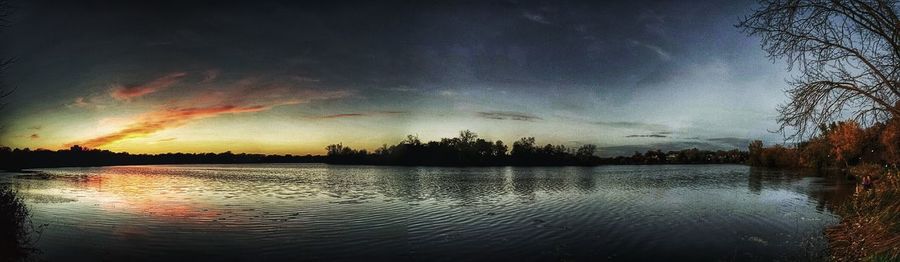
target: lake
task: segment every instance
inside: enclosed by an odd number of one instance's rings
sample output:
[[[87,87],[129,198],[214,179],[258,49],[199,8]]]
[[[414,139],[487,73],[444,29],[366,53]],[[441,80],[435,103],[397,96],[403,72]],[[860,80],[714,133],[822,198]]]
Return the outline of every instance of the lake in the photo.
[[[840,220],[831,211],[855,186],[838,178],[811,176],[789,171],[759,169],[738,165],[682,165],[571,167],[495,167],[477,168],[342,166],[318,164],[255,164],[251,165],[188,165],[37,169],[35,173],[0,175],[0,181],[13,184],[24,196],[36,224],[47,224],[37,242],[41,258],[54,261],[95,260],[163,260],[184,257],[207,261],[262,260],[435,260],[439,261],[488,260],[544,261],[551,260],[650,260],[753,261],[818,259],[825,255],[824,228]]]

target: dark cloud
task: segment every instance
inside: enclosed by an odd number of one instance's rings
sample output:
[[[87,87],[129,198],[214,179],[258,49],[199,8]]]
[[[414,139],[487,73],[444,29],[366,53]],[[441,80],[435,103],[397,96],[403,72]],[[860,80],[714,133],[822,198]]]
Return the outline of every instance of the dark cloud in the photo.
[[[525,11],[527,12],[523,12],[523,17],[529,20],[537,23],[546,24],[552,24],[551,22],[546,19],[543,15],[537,13],[531,12]]]
[[[600,121],[592,122],[592,124],[598,125],[615,128],[635,129],[652,130],[665,130],[670,128],[665,125],[659,124],[639,122],[623,121],[614,122]],[[666,131],[658,131],[661,132],[668,132]],[[656,134],[661,134],[660,132]]]
[[[188,74],[179,72],[166,75],[147,83],[135,85],[123,86],[117,86],[110,91],[110,96],[118,100],[129,100],[163,90],[177,83]]]
[[[658,134],[640,135],[634,134],[636,135],[628,135],[625,137],[630,138],[639,138],[637,137],[646,138],[665,138],[669,136]]]
[[[529,114],[520,112],[504,111],[491,111],[489,112],[477,112],[476,115],[483,118],[498,120],[508,120],[527,121],[531,121],[542,120],[542,118]]]
[[[715,142],[697,141],[675,141],[671,142],[656,143],[645,145],[630,145],[614,146],[600,147],[599,150],[601,156],[609,157],[616,156],[624,156],[631,155],[635,152],[645,152],[649,150],[674,151],[695,148],[706,150],[721,150],[744,149],[747,145],[737,146]]]
[[[173,70],[218,68],[225,72],[260,70],[288,73],[302,72],[302,81],[336,86],[366,88],[381,86],[476,83],[512,84],[513,88],[540,88],[550,84],[579,84],[595,86],[598,81],[610,85],[634,81],[623,77],[662,58],[677,57],[679,47],[670,40],[659,36],[660,27],[673,23],[682,26],[703,22],[690,19],[666,19],[664,23],[642,19],[650,6],[654,7],[654,17],[683,17],[709,6],[732,7],[731,1],[710,1],[685,5],[647,1],[626,1],[605,3],[563,2],[548,5],[510,1],[414,2],[234,1],[212,5],[205,2],[160,1],[144,2],[95,1],[90,4],[37,0],[24,5],[27,16],[11,30],[28,37],[16,37],[12,45],[17,53],[36,54],[28,60],[43,64],[48,60],[65,59],[73,63],[48,69],[54,71],[77,69],[72,74],[87,73],[93,70],[110,68],[154,70],[157,76]],[[122,89],[118,97],[127,98],[141,95],[165,86],[164,80],[161,85]],[[26,32],[57,32],[45,36]],[[206,74],[207,79],[214,79],[218,74]],[[79,51],[86,46],[93,48],[87,52]]]
[[[738,148],[745,148],[749,145],[750,141],[750,139],[743,138],[729,137],[723,137],[719,138],[710,138],[705,140],[707,141],[724,145],[731,146]]]
[[[32,134],[28,137],[33,140],[35,139],[39,139],[41,137],[36,133]]]
[[[362,117],[380,115],[390,115],[405,114],[410,113],[405,111],[375,111],[377,112],[354,113],[345,113],[326,115],[312,118],[327,119],[345,118]]]
[[[22,59],[3,76],[18,86],[27,86],[11,96],[20,105],[3,110],[0,121],[22,116],[47,117],[65,104],[71,112],[94,111],[90,116],[103,117],[104,109],[129,110],[123,101],[140,100],[130,106],[159,106],[187,95],[209,91],[209,95],[224,91],[221,84],[253,78],[262,83],[275,82],[284,90],[273,95],[299,100],[290,90],[309,89],[352,92],[364,99],[329,105],[327,110],[299,112],[302,108],[275,110],[269,114],[291,114],[319,118],[359,118],[378,114],[365,111],[371,108],[393,108],[426,113],[462,105],[499,111],[478,112],[469,117],[497,120],[536,121],[564,115],[591,116],[617,116],[611,121],[593,122],[599,131],[609,128],[627,129],[623,134],[674,137],[669,126],[642,121],[642,116],[672,117],[672,126],[682,126],[678,119],[703,119],[707,112],[719,113],[719,109],[697,100],[680,108],[698,110],[671,110],[670,106],[680,106],[673,96],[637,96],[633,93],[660,91],[662,85],[687,86],[676,81],[693,72],[691,65],[722,61],[752,61],[759,55],[758,40],[745,37],[731,25],[754,1],[703,0],[686,2],[646,0],[622,1],[410,1],[225,1],[214,3],[207,1],[62,1],[22,1],[13,26],[3,30],[3,53]],[[229,114],[262,111],[283,103],[252,103],[259,95],[242,100],[195,107],[235,106],[236,113],[229,110],[161,124],[174,127],[197,119]],[[685,96],[715,92],[734,81],[725,79],[705,90],[683,88]],[[749,77],[772,74],[759,72],[752,63],[731,73]],[[146,135],[163,129],[146,129],[137,126],[121,136]],[[722,123],[741,118],[722,109]],[[735,145],[738,141],[704,141],[716,145]],[[738,105],[738,109],[762,111],[758,106]],[[114,136],[95,141],[97,145],[116,140]],[[454,95],[452,100],[440,95],[443,89]],[[711,129],[707,136],[726,136]],[[771,86],[757,80],[753,86]],[[42,120],[20,122],[29,126]],[[333,113],[316,117],[317,112]],[[183,104],[174,109],[188,109]]]

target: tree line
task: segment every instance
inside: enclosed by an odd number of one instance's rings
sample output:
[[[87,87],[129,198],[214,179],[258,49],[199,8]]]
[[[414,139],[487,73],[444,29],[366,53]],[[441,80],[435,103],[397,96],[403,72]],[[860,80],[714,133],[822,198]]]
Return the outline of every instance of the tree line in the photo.
[[[819,125],[819,133],[808,140],[798,143],[794,146],[775,145],[771,147],[765,147],[761,141],[752,141],[748,148],[750,156],[748,163],[755,166],[790,168],[808,167],[820,169],[827,168],[845,168],[857,165],[866,164],[896,167],[900,160],[900,119],[894,118],[886,123],[876,123],[868,127],[862,127],[855,121],[851,120]]]
[[[588,144],[577,147],[548,144],[539,146],[534,137],[524,137],[514,142],[511,147],[500,140],[492,141],[479,138],[477,134],[468,130],[460,131],[458,137],[441,139],[437,141],[422,142],[417,136],[410,135],[404,140],[395,145],[383,145],[372,152],[365,149],[357,150],[339,143],[326,146],[328,163],[341,164],[394,165],[457,166],[496,166],[501,165],[524,166],[589,166],[607,164],[703,164],[744,163],[749,155],[736,149],[729,151],[714,151],[700,150],[695,148],[678,151],[663,152],[658,150],[648,151],[644,154],[637,152],[631,156],[622,156],[610,158],[602,158],[596,155],[599,149],[596,145]]]
[[[18,170],[30,168],[168,164],[223,164],[246,163],[314,163],[372,165],[437,166],[590,166],[610,164],[744,164],[748,158],[748,153],[737,149],[729,151],[716,151],[700,150],[695,148],[676,151],[663,152],[659,150],[651,150],[644,153],[636,152],[632,155],[604,158],[597,156],[598,147],[590,144],[573,147],[549,144],[539,145],[534,137],[521,138],[510,146],[501,141],[491,141],[480,138],[473,132],[465,129],[458,137],[441,139],[437,141],[422,142],[418,137],[411,135],[394,146],[384,145],[371,152],[365,149],[357,150],[339,143],[326,146],[327,155],[271,155],[224,152],[220,153],[184,153],[138,154],[86,148],[77,145],[57,151],[41,149],[36,150],[0,147],[0,170]]]
[[[0,168],[7,170],[19,170],[29,168],[56,167],[74,167],[97,166],[126,165],[175,164],[221,164],[244,163],[301,163],[324,162],[324,157],[311,155],[300,156],[294,155],[274,155],[235,153],[230,152],[216,153],[174,153],[152,154],[132,154],[124,152],[112,152],[108,150],[89,149],[76,145],[68,149],[54,151],[42,149],[34,150],[26,149],[11,149],[7,147],[0,147]]]

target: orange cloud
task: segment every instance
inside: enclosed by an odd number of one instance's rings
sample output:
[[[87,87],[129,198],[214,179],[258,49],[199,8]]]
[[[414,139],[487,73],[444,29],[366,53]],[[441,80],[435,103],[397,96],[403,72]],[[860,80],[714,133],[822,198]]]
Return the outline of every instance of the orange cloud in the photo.
[[[170,103],[169,107],[148,112],[135,117],[132,123],[113,133],[82,141],[66,144],[65,147],[76,145],[92,148],[101,147],[119,141],[131,138],[143,137],[166,129],[179,127],[194,121],[226,114],[247,113],[265,111],[277,106],[303,103],[315,100],[328,99],[344,97],[351,93],[343,91],[337,91],[319,92],[311,90],[304,90],[297,92],[292,92],[288,89],[280,88],[258,88],[252,91],[244,89],[226,93],[218,92],[200,95],[191,99],[187,99]]]
[[[87,99],[84,97],[77,97],[73,102],[66,105],[67,107],[74,108],[83,108],[98,109],[105,108],[105,105],[101,104],[96,101],[96,97],[90,98],[91,99]]]
[[[30,135],[30,139],[35,140],[35,139],[39,139],[41,137],[36,133]]]
[[[220,106],[192,108],[168,109],[147,113],[139,117],[137,121],[114,133],[75,143],[67,144],[66,147],[74,145],[79,145],[90,148],[94,148],[102,146],[125,139],[146,136],[165,129],[181,126],[191,121],[215,116],[223,114],[230,114],[265,111],[271,107],[263,106],[249,106],[245,107],[229,105]]]
[[[142,85],[130,86],[120,86],[113,89],[110,94],[114,98],[118,100],[129,100],[165,89],[178,82],[188,74],[180,72],[178,73],[173,73],[162,77]]]

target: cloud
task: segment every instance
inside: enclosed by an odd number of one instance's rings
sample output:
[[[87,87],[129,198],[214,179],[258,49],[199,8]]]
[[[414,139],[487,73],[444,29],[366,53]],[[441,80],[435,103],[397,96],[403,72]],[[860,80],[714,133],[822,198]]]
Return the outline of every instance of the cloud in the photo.
[[[321,79],[311,77],[303,76],[293,76],[292,79],[298,82],[315,82],[313,83],[321,82]]]
[[[266,111],[277,106],[304,103],[316,100],[330,99],[348,96],[350,93],[343,91],[294,90],[280,87],[254,87],[254,85],[244,85],[253,81],[242,83],[238,88],[229,92],[217,92],[200,94],[191,99],[171,102],[168,107],[158,109],[138,115],[130,124],[115,132],[86,140],[70,143],[64,146],[80,145],[90,148],[96,148],[126,139],[142,137],[167,129],[179,127],[195,121],[227,114],[239,114]]]
[[[403,85],[399,86],[386,88],[382,87],[376,87],[376,89],[389,91],[398,92],[413,92],[420,91],[419,89],[410,87],[408,86]]]
[[[628,135],[625,137],[630,138],[636,138],[640,137],[645,138],[664,138],[668,137],[666,135],[656,134],[650,134],[648,135]]]
[[[641,122],[621,121],[611,121],[613,122],[605,121],[594,121],[596,122],[591,122],[592,124],[610,127],[616,128],[631,129],[639,129],[655,131],[660,131],[655,134],[664,134],[669,128],[668,126],[660,124],[648,123]]]
[[[522,16],[527,19],[534,22],[544,24],[553,24],[549,21],[543,16],[542,15],[525,11],[527,12],[523,12]]]
[[[204,77],[201,83],[208,83],[213,81],[217,79],[220,73],[220,70],[215,69],[211,69],[204,72]]]
[[[537,120],[543,120],[540,117],[525,113],[508,111],[491,111],[489,112],[476,112],[477,116],[484,118],[498,120],[508,120],[527,121],[531,122]]]
[[[327,119],[345,118],[362,117],[381,115],[386,115],[405,114],[409,113],[405,111],[375,111],[377,112],[355,113],[346,113],[326,115],[318,117],[314,117],[312,118]]]
[[[127,86],[119,86],[112,89],[109,95],[118,100],[123,100],[125,101],[163,90],[179,82],[184,77],[188,74],[180,72],[178,73],[174,73],[161,77],[143,85]]]
[[[660,150],[664,152],[681,150],[685,149],[696,148],[703,150],[722,150],[743,149],[746,145],[742,147],[718,143],[712,143],[704,141],[676,141],[672,142],[657,143],[645,145],[628,145],[614,146],[600,147],[600,155],[605,157],[622,156],[632,155],[635,152],[645,152],[649,150]]]
[[[656,45],[643,43],[643,42],[632,40],[632,44],[640,46],[650,50],[657,54],[659,58],[666,61],[671,60],[671,54],[660,47]]]
[[[750,142],[750,139],[745,138],[727,137],[722,137],[718,138],[712,138],[706,139],[706,141],[719,144],[725,146],[730,146],[738,148],[744,148],[748,146]]]
[[[40,138],[40,136],[36,133],[31,134],[29,137],[31,138],[29,139],[35,140]]]
[[[343,114],[336,114],[323,116],[320,118],[326,119],[337,118],[356,117],[361,116],[365,116],[365,114],[357,113],[345,113]]]
[[[178,138],[162,138],[164,139],[160,139],[155,142],[167,142],[176,140]]]
[[[93,98],[89,100],[84,97],[77,97],[72,103],[66,104],[67,107],[72,108],[87,108],[96,109],[103,108],[106,106],[95,101],[96,99],[97,98]]]
[[[29,130],[40,130],[44,127],[40,125],[36,125],[34,126],[28,127]]]
[[[84,97],[77,97],[74,102],[70,104],[69,105],[73,107],[88,107],[90,104],[86,102]]]
[[[146,136],[162,130],[181,126],[186,124],[195,120],[212,117],[224,114],[233,114],[255,112],[267,110],[272,106],[245,106],[223,105],[221,106],[168,109],[147,113],[139,117],[137,121],[116,132],[91,139],[66,145],[68,147],[76,144],[90,148],[95,148],[126,139]]]

